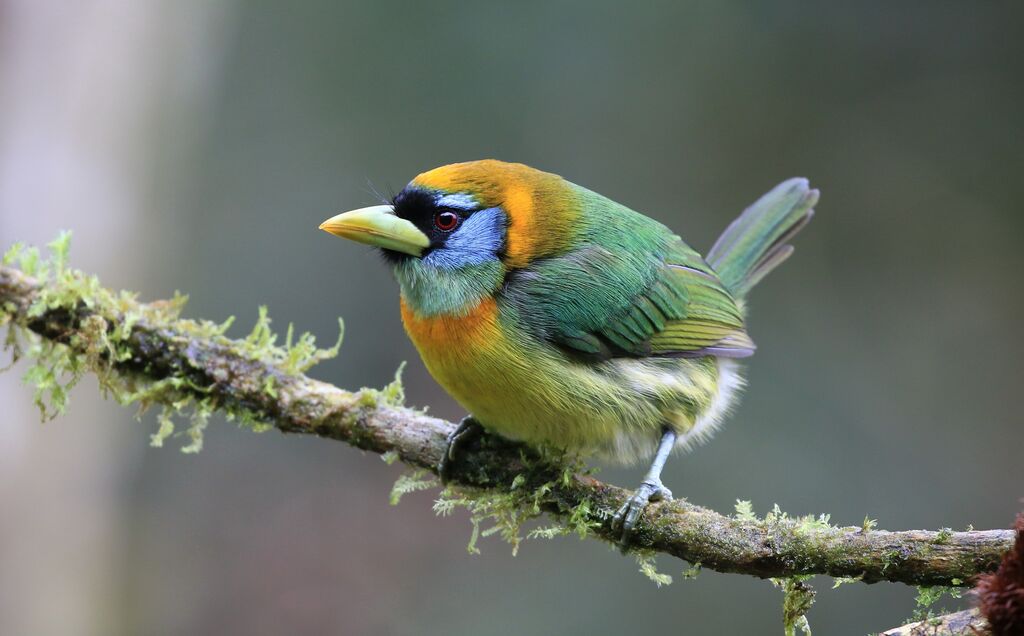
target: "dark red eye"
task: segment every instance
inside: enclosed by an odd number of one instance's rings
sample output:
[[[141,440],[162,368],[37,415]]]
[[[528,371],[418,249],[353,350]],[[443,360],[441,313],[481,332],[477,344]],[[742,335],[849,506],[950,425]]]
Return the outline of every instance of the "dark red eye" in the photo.
[[[443,211],[435,214],[434,219],[434,224],[436,228],[442,231],[451,231],[458,225],[459,221],[458,215],[449,211]]]

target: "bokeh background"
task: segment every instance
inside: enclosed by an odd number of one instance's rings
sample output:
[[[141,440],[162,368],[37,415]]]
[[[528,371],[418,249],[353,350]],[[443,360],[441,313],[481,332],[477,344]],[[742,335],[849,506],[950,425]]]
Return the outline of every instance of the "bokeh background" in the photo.
[[[315,230],[328,214],[363,205],[432,166],[485,156],[520,161],[561,174],[666,222],[702,251],[743,207],[783,178],[806,175],[823,193],[816,220],[798,239],[796,256],[753,293],[751,330],[759,345],[744,403],[710,445],[668,464],[665,483],[694,502],[729,511],[737,498],[750,499],[761,514],[776,503],[792,514],[829,512],[834,523],[857,524],[868,514],[885,528],[1006,527],[1021,506],[1024,438],[1020,410],[1024,171],[1024,48],[1020,3],[844,3],[390,2],[166,2],[9,0],[0,5],[0,244],[48,242],[63,227],[74,231],[73,262],[116,288],[139,289],[147,299],[190,293],[189,315],[221,320],[234,313],[244,334],[262,302],[282,329],[289,321],[332,342],[340,315],[348,334],[340,358],[314,369],[314,376],[351,388],[386,384],[404,359],[409,402],[451,419],[463,411],[432,382],[400,327],[396,286],[375,254]],[[781,594],[764,581],[710,572],[659,590],[607,545],[573,539],[527,543],[516,558],[497,540],[484,542],[481,557],[466,554],[469,525],[464,517],[434,518],[430,494],[413,495],[391,508],[386,497],[401,468],[329,441],[244,432],[218,419],[198,456],[147,447],[153,421],[101,400],[91,379],[75,391],[70,415],[42,425],[18,376],[23,364],[0,378],[0,634],[583,634],[616,633],[771,634],[780,632]],[[898,624],[913,611],[913,590],[895,584],[832,586],[822,578],[810,625],[823,634],[865,634]],[[602,477],[631,486],[640,470],[604,469]],[[662,558],[661,569],[677,576],[686,564]]]

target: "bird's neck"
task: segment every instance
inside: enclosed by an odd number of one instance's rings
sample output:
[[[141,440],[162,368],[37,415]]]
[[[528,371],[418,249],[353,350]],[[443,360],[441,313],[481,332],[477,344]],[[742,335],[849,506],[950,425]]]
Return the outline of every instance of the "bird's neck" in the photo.
[[[494,295],[504,281],[505,267],[497,258],[477,264],[465,265],[455,268],[442,268],[425,264],[422,260],[413,258],[405,260],[395,265],[394,272],[401,288],[402,297],[406,305],[420,317],[453,316],[466,315],[483,300]]]

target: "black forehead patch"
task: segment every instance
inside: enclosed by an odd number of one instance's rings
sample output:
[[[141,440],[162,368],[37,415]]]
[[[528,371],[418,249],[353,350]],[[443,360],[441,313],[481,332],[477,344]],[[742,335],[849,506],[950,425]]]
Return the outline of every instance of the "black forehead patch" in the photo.
[[[421,230],[429,235],[433,225],[433,217],[438,210],[434,194],[421,188],[413,187],[406,187],[394,197],[392,204],[396,215],[411,222]]]

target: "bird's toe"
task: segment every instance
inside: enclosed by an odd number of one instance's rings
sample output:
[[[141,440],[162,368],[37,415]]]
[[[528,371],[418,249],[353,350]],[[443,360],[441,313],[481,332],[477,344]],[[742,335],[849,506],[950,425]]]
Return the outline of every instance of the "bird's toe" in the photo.
[[[622,530],[620,543],[623,547],[627,545],[638,520],[646,507],[651,501],[666,500],[671,500],[672,496],[671,492],[660,483],[645,482],[641,484],[630,498],[617,511],[612,520],[613,528]]]

